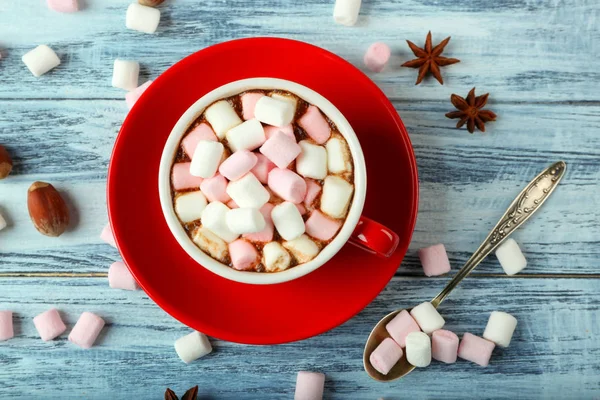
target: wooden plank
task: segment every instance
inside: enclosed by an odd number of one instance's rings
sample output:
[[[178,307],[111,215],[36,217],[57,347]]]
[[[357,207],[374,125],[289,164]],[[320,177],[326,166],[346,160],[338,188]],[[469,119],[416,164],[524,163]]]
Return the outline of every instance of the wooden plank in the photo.
[[[84,11],[71,15],[55,13],[35,1],[4,1],[0,14],[0,34],[3,48],[1,98],[122,98],[123,92],[110,86],[113,60],[118,57],[139,60],[142,65],[141,82],[157,75],[184,57],[204,47],[230,39],[257,36],[279,36],[307,41],[330,50],[363,69],[362,57],[368,45],[375,41],[386,41],[392,48],[394,57],[389,71],[374,77],[389,97],[397,99],[447,99],[452,92],[464,92],[474,86],[491,91],[498,101],[598,101],[600,74],[596,66],[600,34],[597,19],[599,8],[597,0],[531,1],[500,1],[490,4],[476,0],[443,0],[435,2],[374,0],[364,3],[358,25],[352,28],[335,25],[332,20],[332,2],[308,1],[256,0],[250,7],[246,1],[208,1],[182,0],[167,2],[161,7],[162,20],[156,35],[147,35],[127,30],[124,25],[127,3],[120,0],[87,1]],[[451,34],[452,40],[447,48],[447,55],[461,59],[462,63],[444,68],[445,84],[442,88],[432,78],[415,88],[416,71],[398,67],[401,63],[414,57],[403,40],[409,39],[421,45],[429,28],[433,30],[435,43]],[[61,66],[38,80],[28,72],[20,60],[23,53],[43,42],[54,48],[62,60]]]
[[[420,213],[410,250],[399,274],[421,274],[416,254],[418,248],[440,242],[446,244],[454,268],[458,268],[476,248],[513,198],[530,179],[553,160],[564,159],[569,164],[567,176],[557,191],[544,207],[515,237],[522,245],[531,264],[524,273],[598,274],[597,261],[600,254],[597,238],[600,233],[597,182],[600,177],[600,139],[596,133],[600,125],[600,106],[492,104],[500,116],[486,134],[471,135],[453,128],[453,122],[444,118],[443,113],[449,109],[448,104],[425,102],[414,103],[394,102],[409,130],[418,162],[420,182]],[[0,114],[0,143],[5,143],[15,158],[14,174],[0,184],[0,210],[9,220],[10,228],[0,234],[0,272],[102,272],[118,255],[114,249],[100,244],[98,234],[107,220],[105,205],[105,178],[113,141],[126,112],[124,102],[113,100],[91,101],[6,101],[0,101],[0,108],[7,110]],[[76,227],[59,239],[46,238],[36,233],[30,222],[26,207],[26,190],[33,180],[51,180],[74,204]],[[476,272],[502,273],[494,259],[484,263]]]
[[[446,327],[460,334],[468,331],[481,336],[490,312],[499,309],[514,315],[520,321],[509,349],[495,350],[491,365],[485,369],[461,360],[452,366],[434,362],[429,368],[416,371],[402,380],[386,385],[370,380],[362,370],[362,346],[373,324],[394,307],[415,305],[434,296],[442,287],[441,279],[396,278],[368,308],[344,325],[326,334],[301,342],[276,346],[246,346],[214,340],[215,353],[188,366],[179,361],[172,347],[172,341],[190,331],[163,312],[141,292],[128,292],[110,289],[104,279],[83,278],[79,279],[0,279],[0,309],[12,309],[16,314],[17,337],[0,345],[0,397],[57,399],[82,397],[91,399],[160,398],[167,385],[182,393],[188,387],[198,384],[203,399],[272,399],[291,398],[297,370],[317,370],[327,373],[326,399],[477,398],[595,398],[599,396],[600,344],[596,338],[599,331],[600,281],[584,279],[512,279],[468,278],[440,309],[447,321]],[[65,334],[55,341],[44,344],[37,336],[30,318],[51,306],[59,307],[70,329],[80,313],[87,310],[99,313],[109,322],[97,346],[88,351],[78,349],[68,342]]]

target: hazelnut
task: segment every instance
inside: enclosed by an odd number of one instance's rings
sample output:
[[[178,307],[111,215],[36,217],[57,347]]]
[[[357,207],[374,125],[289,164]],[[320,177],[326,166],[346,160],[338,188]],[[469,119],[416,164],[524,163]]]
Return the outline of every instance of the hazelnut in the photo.
[[[27,201],[30,217],[36,229],[44,235],[54,237],[60,236],[66,229],[69,223],[69,212],[65,202],[58,191],[50,183],[40,182],[34,182],[28,190],[28,197]]]
[[[13,165],[12,160],[7,150],[1,145],[0,146],[0,179],[3,179],[7,177],[10,173]]]

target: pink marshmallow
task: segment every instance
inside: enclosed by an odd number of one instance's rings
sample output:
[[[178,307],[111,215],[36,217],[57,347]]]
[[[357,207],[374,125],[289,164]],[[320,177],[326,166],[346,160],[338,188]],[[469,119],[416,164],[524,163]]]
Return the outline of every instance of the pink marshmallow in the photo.
[[[389,338],[385,338],[371,354],[369,358],[371,365],[378,371],[386,376],[389,372],[402,356],[403,352],[402,348],[393,340]]]
[[[276,195],[287,201],[297,204],[301,203],[305,199],[307,188],[305,180],[297,174],[292,171],[287,169],[275,168],[269,173],[268,180],[268,186]]]
[[[233,268],[240,270],[249,270],[255,267],[259,261],[259,255],[255,246],[249,242],[243,239],[238,239],[228,245],[231,260]]]
[[[58,12],[69,13],[78,11],[78,0],[47,0],[47,4],[49,8],[53,10]]]
[[[219,167],[219,173],[229,180],[234,181],[242,177],[252,169],[257,164],[257,156],[253,153],[247,150],[239,150],[234,153],[225,160]]]
[[[66,327],[59,313],[56,309],[53,308],[40,314],[33,318],[34,325],[43,341],[49,341],[54,339],[59,336],[66,331]]]
[[[313,210],[310,216],[305,223],[305,227],[306,233],[316,239],[323,241],[327,241],[334,237],[340,228],[342,224],[340,221],[334,220],[326,216],[318,210]]]
[[[306,179],[307,186],[307,190],[306,195],[304,200],[304,204],[308,207],[311,207],[321,190],[322,189],[320,185],[316,182],[314,180]]]
[[[318,108],[312,105],[308,107],[306,112],[298,121],[298,123],[317,144],[323,144],[328,140],[331,134],[331,129],[327,121]]]
[[[211,178],[204,179],[200,186],[201,191],[205,195],[209,202],[218,201],[225,203],[229,202],[231,199],[226,190],[228,182],[221,174],[217,174]]]
[[[299,371],[297,377],[294,400],[322,400],[323,396],[325,377],[325,375],[321,373],[304,371]]]
[[[212,141],[219,141],[213,130],[207,123],[201,123],[185,136],[181,143],[186,153],[191,159],[199,142],[203,140]]]
[[[377,73],[382,71],[386,65],[390,57],[391,52],[389,46],[384,43],[376,42],[371,45],[368,49],[364,56],[364,62],[368,69],[372,71]]]
[[[152,82],[152,80],[148,80],[148,81],[136,88],[128,92],[125,97],[126,103],[129,109],[133,108],[134,105],[150,85]]]
[[[103,229],[100,236],[101,240],[102,240],[108,244],[116,248],[117,247],[110,223],[103,228]]]
[[[495,343],[469,333],[465,333],[463,336],[458,349],[458,357],[475,363],[484,367],[488,365],[492,352],[495,347]]]
[[[4,341],[10,339],[14,337],[13,320],[13,315],[12,311],[0,311],[0,341]]]
[[[230,200],[227,204],[226,202],[227,207],[229,207],[231,209],[239,208],[239,206],[235,202],[234,200]]]
[[[301,150],[300,146],[288,136],[281,132],[277,132],[268,139],[260,148],[260,152],[263,154],[279,168],[285,168],[300,154]]]
[[[264,97],[264,94],[255,92],[247,92],[241,96],[241,100],[243,112],[243,120],[249,120],[255,118],[254,111],[256,104],[261,97]]]
[[[405,340],[407,335],[412,332],[420,332],[421,330],[417,323],[410,314],[410,313],[405,310],[403,310],[395,316],[386,326],[386,329],[392,338],[403,348],[406,346]]]
[[[138,290],[139,288],[137,283],[135,279],[126,265],[122,262],[115,262],[109,267],[108,274],[109,286],[112,288],[127,290]]]
[[[281,127],[277,127],[269,125],[264,127],[264,130],[266,139],[268,139],[272,136],[279,131],[283,132],[285,134],[295,141],[296,143],[296,138],[294,132],[293,126],[291,124]]]
[[[260,232],[244,234],[243,237],[253,242],[264,243],[269,242],[273,240],[274,230],[274,225],[271,216],[271,212],[274,207],[274,205],[270,203],[267,203],[259,209],[265,220],[265,228]]]
[[[456,362],[459,343],[459,338],[455,333],[447,330],[440,329],[433,332],[431,337],[432,353],[432,358],[445,363],[452,363]]]
[[[251,171],[261,183],[266,184],[268,181],[268,175],[271,170],[276,167],[267,157],[259,153],[255,153],[257,158],[257,162]]]
[[[105,324],[104,320],[98,316],[90,312],[83,312],[67,338],[73,343],[82,348],[87,349],[91,348],[93,345]]]
[[[451,268],[445,248],[443,244],[438,244],[426,248],[420,249],[418,253],[424,272],[426,276],[438,276],[449,272]]]
[[[171,182],[175,191],[186,189],[194,188],[198,188],[203,181],[203,178],[194,176],[190,174],[190,162],[184,162],[182,163],[177,163],[173,165]]]
[[[305,207],[302,203],[298,203],[300,204],[295,204],[295,205],[298,210],[300,214],[301,215],[305,215],[307,211]]]

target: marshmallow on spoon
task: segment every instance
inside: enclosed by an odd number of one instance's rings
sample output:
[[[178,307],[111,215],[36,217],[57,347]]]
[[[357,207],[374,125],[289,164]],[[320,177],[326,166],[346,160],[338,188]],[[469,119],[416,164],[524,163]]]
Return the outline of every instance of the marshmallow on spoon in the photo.
[[[274,225],[271,217],[271,213],[274,205],[270,203],[265,203],[259,210],[262,215],[265,222],[265,226],[261,231],[253,233],[248,233],[243,235],[245,239],[252,241],[252,242],[265,243],[271,242],[273,240],[274,230]]]
[[[297,238],[305,232],[305,227],[303,219],[295,204],[288,201],[286,201],[273,208],[271,215],[274,225],[282,238],[287,241],[290,241]]]
[[[324,181],[320,207],[323,212],[334,218],[344,218],[351,200],[353,192],[353,185],[352,185],[343,179],[336,176],[327,176]]]
[[[126,103],[129,109],[133,108],[134,105],[137,101],[150,85],[152,82],[152,80],[148,80],[148,81],[134,89],[128,92],[125,97]]]
[[[228,247],[226,242],[207,228],[203,226],[194,230],[192,237],[192,241],[202,250],[213,258],[221,262],[226,263],[228,256]]]
[[[231,129],[225,134],[230,148],[234,152],[242,150],[253,150],[261,146],[266,140],[266,139],[262,125],[257,119],[251,119]]]
[[[261,147],[259,151],[263,154],[279,168],[285,168],[301,153],[301,149],[294,139],[291,138],[287,135],[280,131],[269,138]]]
[[[428,335],[423,332],[411,332],[406,337],[406,353],[407,361],[412,365],[416,367],[427,367],[431,362],[431,341]]]
[[[420,249],[418,253],[425,275],[429,277],[441,275],[450,272],[450,265],[444,244],[438,244],[426,248]]]
[[[243,177],[235,181],[229,182],[226,190],[228,195],[234,200],[239,207],[250,208],[260,208],[270,200],[270,193],[264,188],[260,182],[252,173],[248,173]]]
[[[182,162],[173,164],[171,180],[174,190],[177,191],[184,189],[198,188],[201,184],[203,182],[203,178],[191,175],[190,171],[191,163],[189,162]]]
[[[52,69],[60,65],[60,60],[54,51],[46,45],[40,45],[22,56],[22,60],[23,62],[35,77],[39,77]]]
[[[257,102],[254,110],[255,118],[261,122],[270,125],[281,127],[285,126],[291,123],[294,117],[295,111],[295,106],[288,101],[265,96],[260,98]]]
[[[13,319],[13,315],[12,311],[2,310],[0,312],[0,342],[10,339],[14,336]]]
[[[198,144],[201,140],[218,141],[218,139],[213,130],[208,124],[203,122],[198,125],[191,131],[186,135],[182,141],[182,145],[186,154],[191,158]]]
[[[180,338],[175,342],[174,346],[177,354],[184,363],[188,364],[212,352],[212,347],[207,337],[199,332],[195,331]]]
[[[231,181],[236,180],[242,177],[252,169],[256,164],[258,160],[255,154],[247,150],[238,150],[230,156],[220,165],[219,170],[220,174]]]
[[[357,21],[361,5],[361,0],[336,0],[334,8],[333,16],[336,23],[347,26],[353,26]]]
[[[184,223],[188,223],[200,219],[203,211],[207,204],[207,200],[204,194],[200,190],[192,192],[186,192],[175,197],[175,211],[180,221]]]
[[[275,168],[269,173],[268,182],[269,188],[278,196],[287,201],[297,204],[301,203],[305,198],[307,189],[306,182],[302,177],[288,169]]]
[[[83,312],[67,338],[68,340],[82,348],[87,349],[92,347],[105,324],[104,320],[98,316],[90,312]]]
[[[391,52],[389,47],[385,43],[377,42],[371,45],[368,49],[363,59],[365,65],[370,71],[378,73],[382,71],[385,67],[390,57]]]
[[[204,178],[210,178],[214,176],[221,162],[224,152],[224,148],[223,143],[203,140],[198,143],[191,161],[190,171],[191,175]]]
[[[508,347],[511,341],[512,337],[517,325],[517,319],[513,316],[507,313],[498,311],[493,311],[490,316],[483,335],[483,338],[495,343],[497,345],[501,347]]]
[[[321,373],[304,371],[298,371],[294,400],[322,400],[323,396],[325,375]]]
[[[384,375],[387,375],[394,365],[399,361],[403,354],[402,348],[393,340],[389,338],[385,338],[371,354],[369,358],[371,365],[379,372]]]
[[[277,272],[282,271],[286,269],[290,266],[291,262],[291,257],[289,253],[277,242],[268,242],[263,248],[263,255],[262,262],[265,268],[269,272]]]
[[[126,14],[126,28],[149,34],[155,33],[160,21],[160,11],[156,8],[142,5],[136,2],[129,5]]]
[[[230,103],[225,100],[221,100],[208,107],[205,112],[205,116],[219,139],[223,139],[229,130],[243,123]]]
[[[486,367],[489,363],[495,344],[492,342],[469,333],[465,333],[463,336],[458,349],[458,357],[475,363],[481,366]]]
[[[298,123],[317,144],[325,144],[331,135],[331,129],[328,122],[317,107],[310,105],[307,109],[304,115],[298,119]]]
[[[226,192],[228,181],[221,174],[217,174],[211,178],[204,179],[200,185],[200,188],[203,194],[205,195],[209,202],[218,201],[223,203],[227,203],[232,200]]]
[[[386,329],[395,342],[402,347],[406,347],[405,340],[407,335],[412,332],[419,332],[420,328],[417,323],[410,314],[405,310],[403,310],[395,316],[386,326]]]
[[[333,238],[343,224],[337,220],[333,220],[326,216],[318,210],[313,210],[310,216],[306,221],[305,225],[306,233],[313,238],[323,241],[327,241]]]
[[[254,110],[257,102],[262,97],[264,97],[264,94],[259,92],[246,92],[241,97],[243,120],[249,120],[255,118]]]
[[[34,325],[40,336],[43,341],[49,341],[59,336],[66,331],[66,327],[60,316],[59,312],[53,308],[40,314],[33,318]]]
[[[514,275],[520,272],[527,266],[527,262],[519,246],[515,240],[511,238],[507,238],[497,249],[495,253],[504,271],[508,275]]]
[[[440,329],[444,326],[445,322],[443,318],[436,309],[430,302],[424,302],[417,306],[412,309],[410,313],[415,320],[418,324],[423,332],[430,334],[434,331]]]
[[[123,262],[114,262],[110,267],[108,273],[109,286],[112,288],[126,290],[134,291],[139,289],[138,285],[135,279],[127,267]]]
[[[78,11],[78,0],[47,0],[47,4],[49,8],[55,11],[65,13],[70,13]]]
[[[298,143],[301,149],[301,152],[296,161],[296,169],[297,173],[307,178],[320,179],[324,179],[327,175],[327,152],[325,147],[313,144],[307,140],[303,140]]]
[[[230,209],[224,204],[218,201],[215,201],[208,204],[204,209],[201,219],[202,225],[228,243],[232,242],[237,239],[240,235],[231,231],[227,225],[226,220],[226,216]]]
[[[234,233],[241,234],[261,232],[265,228],[266,224],[264,217],[258,209],[254,208],[236,208],[228,211],[226,218],[227,227]]]
[[[345,141],[337,137],[334,137],[326,142],[327,160],[327,166],[330,172],[335,174],[352,171],[351,153],[350,152]]]
[[[311,260],[316,257],[319,252],[319,248],[317,244],[313,241],[312,241],[307,235],[303,234],[295,239],[288,241],[284,242],[283,245],[292,255],[298,263],[305,263]]]
[[[441,329],[433,332],[431,337],[432,347],[432,358],[445,363],[452,363],[456,362],[459,343],[458,335],[450,331]]]
[[[127,90],[132,90],[138,88],[139,67],[139,63],[135,61],[115,59],[114,63],[112,81],[112,87],[119,88]]]

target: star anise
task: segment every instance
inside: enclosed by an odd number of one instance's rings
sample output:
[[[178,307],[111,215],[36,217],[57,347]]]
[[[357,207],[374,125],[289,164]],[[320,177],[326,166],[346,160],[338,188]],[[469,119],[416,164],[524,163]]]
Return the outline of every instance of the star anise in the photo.
[[[460,118],[460,119],[455,127],[460,128],[467,122],[467,130],[471,133],[473,133],[476,126],[481,132],[485,132],[485,123],[496,119],[496,114],[490,110],[482,110],[481,108],[485,106],[488,99],[489,93],[479,96],[475,96],[475,87],[468,94],[466,99],[454,94],[451,95],[451,103],[460,111],[455,111],[445,114],[446,117],[451,119]]]
[[[186,391],[181,399],[182,400],[197,400],[198,388],[198,386],[195,386]],[[165,400],[179,400],[179,399],[175,393],[169,388],[166,389],[165,396],[164,395]]]
[[[460,60],[453,58],[442,57],[441,54],[450,40],[450,36],[432,48],[432,38],[430,30],[426,39],[424,49],[420,48],[410,41],[406,40],[409,46],[417,58],[402,64],[403,67],[419,68],[419,72],[416,84],[417,85],[422,82],[423,78],[430,72],[437,79],[440,84],[443,84],[443,80],[440,69],[439,67],[454,64],[460,62]]]

